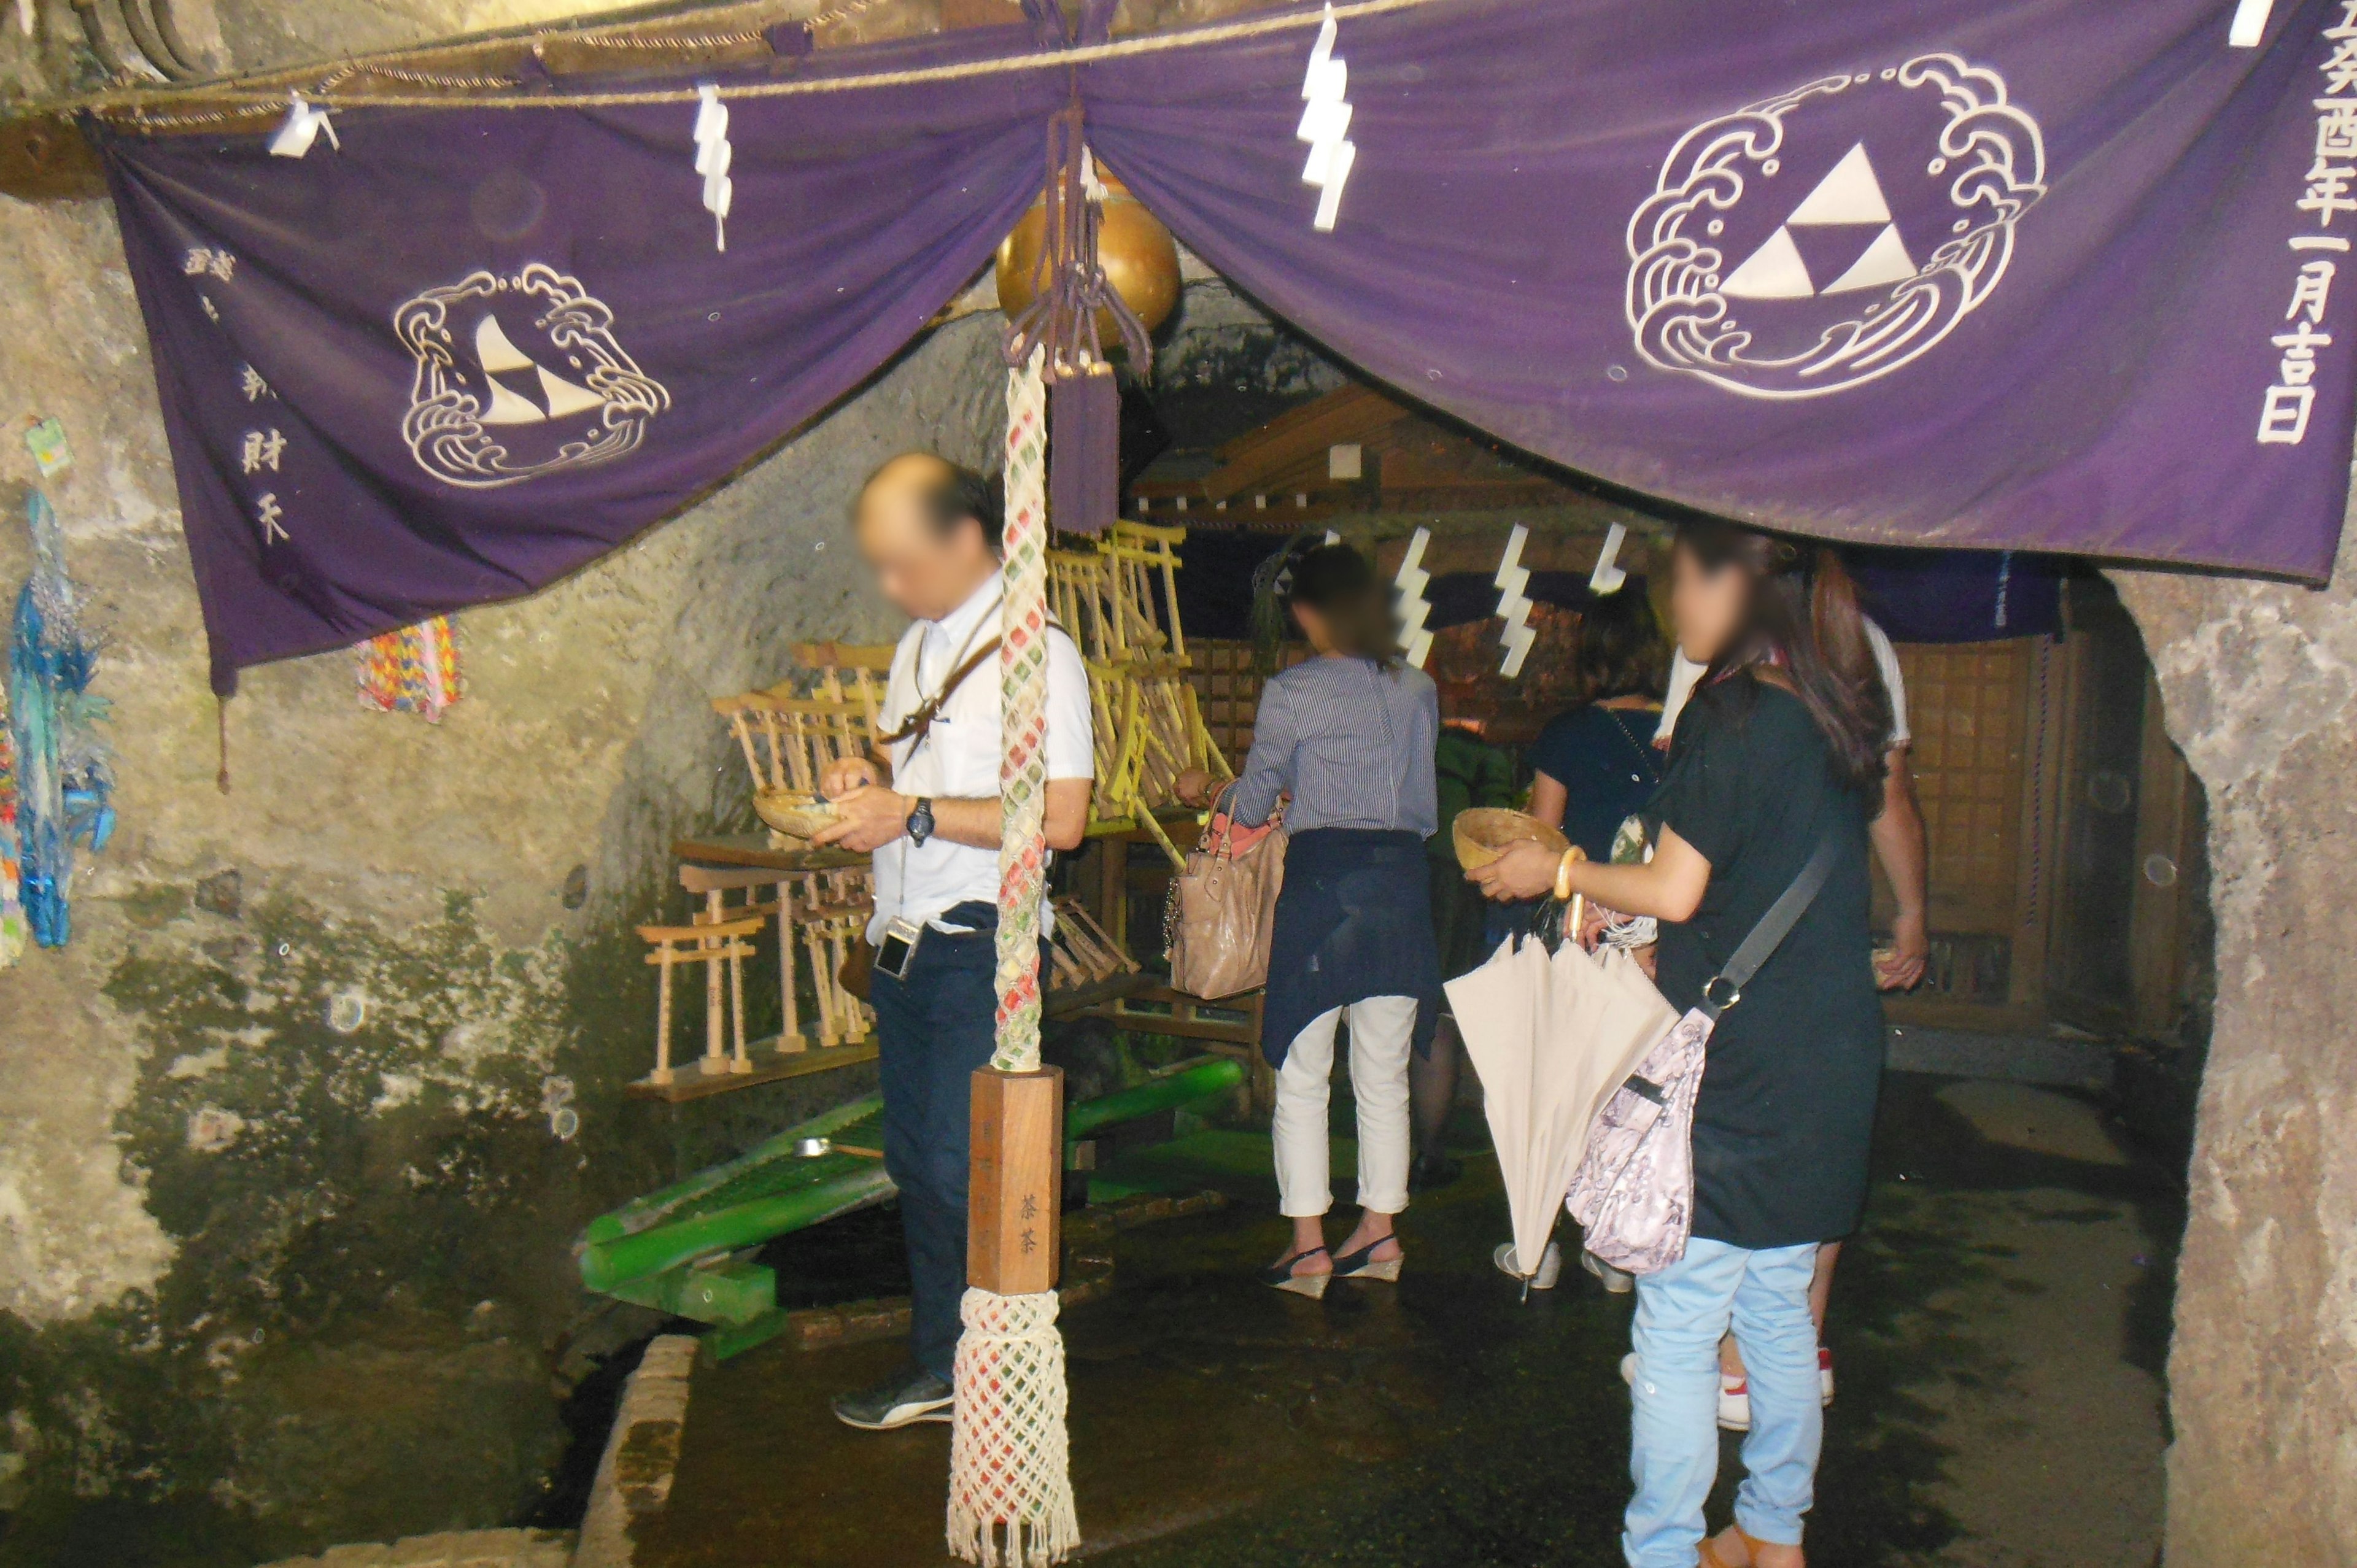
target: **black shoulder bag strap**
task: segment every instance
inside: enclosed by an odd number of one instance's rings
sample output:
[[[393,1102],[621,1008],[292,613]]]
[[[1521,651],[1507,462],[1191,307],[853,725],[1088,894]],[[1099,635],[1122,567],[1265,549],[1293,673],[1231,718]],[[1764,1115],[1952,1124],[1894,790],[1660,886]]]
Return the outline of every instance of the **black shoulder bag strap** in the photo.
[[[1812,904],[1828,878],[1836,853],[1836,840],[1829,835],[1821,841],[1806,864],[1751,929],[1725,965],[1702,988],[1701,1010],[1714,1022],[1740,1000],[1742,990],[1776,950]]]
[[[1003,639],[995,636],[977,649],[948,675],[940,691],[933,696],[921,702],[899,728],[876,736],[877,745],[890,745],[911,739],[920,746],[945,706],[972,675],[998,655]],[[1047,626],[1057,630],[1064,629],[1052,614],[1046,618]]]
[[[951,672],[935,696],[921,701],[899,728],[876,736],[878,745],[890,745],[912,738],[920,745],[945,705],[963,685],[968,678],[998,654],[1002,639],[993,637]]]

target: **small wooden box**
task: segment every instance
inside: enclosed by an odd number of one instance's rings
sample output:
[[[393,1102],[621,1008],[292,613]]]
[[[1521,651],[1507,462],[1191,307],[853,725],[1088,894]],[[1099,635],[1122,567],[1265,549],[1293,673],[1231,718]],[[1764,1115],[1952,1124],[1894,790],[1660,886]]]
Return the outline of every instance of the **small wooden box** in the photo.
[[[1004,1295],[1039,1294],[1056,1287],[1059,1262],[1063,1090],[1061,1069],[1051,1067],[1015,1075],[985,1068],[972,1079],[968,1283]]]

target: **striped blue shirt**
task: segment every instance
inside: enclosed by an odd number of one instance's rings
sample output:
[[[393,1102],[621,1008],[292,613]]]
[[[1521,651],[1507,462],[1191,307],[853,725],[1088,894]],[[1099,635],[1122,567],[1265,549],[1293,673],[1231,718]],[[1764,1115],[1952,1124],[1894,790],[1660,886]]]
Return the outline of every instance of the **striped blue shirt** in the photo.
[[[1426,673],[1405,665],[1383,671],[1370,659],[1318,657],[1277,673],[1265,685],[1257,713],[1254,741],[1232,806],[1236,822],[1251,826],[1268,820],[1281,792],[1291,791],[1286,827],[1295,834],[1321,827],[1405,831],[1429,837],[1439,826],[1434,767],[1439,718],[1437,687]]]

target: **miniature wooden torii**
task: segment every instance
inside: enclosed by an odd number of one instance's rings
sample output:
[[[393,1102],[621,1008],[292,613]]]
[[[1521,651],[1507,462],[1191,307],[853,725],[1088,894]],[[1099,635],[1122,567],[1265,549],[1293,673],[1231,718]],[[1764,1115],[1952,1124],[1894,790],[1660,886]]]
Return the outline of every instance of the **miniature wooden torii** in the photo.
[[[1049,591],[1051,612],[1081,646],[1090,674],[1096,775],[1092,800],[1092,835],[1146,827],[1178,865],[1184,857],[1163,831],[1154,812],[1175,802],[1177,779],[1187,769],[1200,767],[1224,779],[1233,773],[1201,717],[1177,606],[1178,548],[1187,537],[1185,529],[1117,521],[1093,549],[1049,552]]]

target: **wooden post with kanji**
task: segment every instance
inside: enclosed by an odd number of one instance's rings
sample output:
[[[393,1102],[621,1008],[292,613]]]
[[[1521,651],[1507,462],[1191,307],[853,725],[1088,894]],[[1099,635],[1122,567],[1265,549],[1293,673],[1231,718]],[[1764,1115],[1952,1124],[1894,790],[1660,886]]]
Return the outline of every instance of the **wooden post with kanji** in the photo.
[[[1021,1073],[985,1068],[975,1071],[972,1079],[968,1283],[1002,1295],[1032,1294],[1055,1289],[1059,1263],[1063,1096],[1062,1071],[1052,1066]]]

